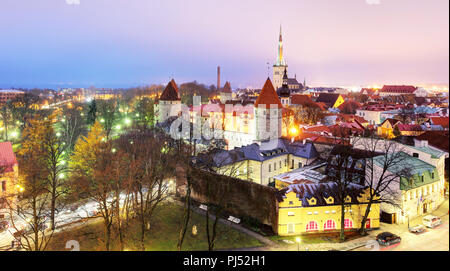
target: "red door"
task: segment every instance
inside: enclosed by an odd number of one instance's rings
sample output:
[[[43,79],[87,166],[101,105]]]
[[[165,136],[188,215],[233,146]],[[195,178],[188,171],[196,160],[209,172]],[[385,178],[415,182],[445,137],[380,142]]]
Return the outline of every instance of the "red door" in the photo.
[[[370,219],[367,219],[366,222],[366,229],[370,229]]]

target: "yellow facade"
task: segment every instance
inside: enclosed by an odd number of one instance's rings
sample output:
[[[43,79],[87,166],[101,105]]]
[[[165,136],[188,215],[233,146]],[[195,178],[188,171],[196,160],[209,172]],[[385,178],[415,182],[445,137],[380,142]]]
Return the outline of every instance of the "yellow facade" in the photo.
[[[393,128],[390,122],[388,121],[386,121],[382,123],[382,125],[377,128],[377,134],[382,137],[390,139],[395,137],[395,136],[393,132]]]
[[[293,156],[292,154],[283,154],[285,155],[276,156],[270,159],[264,161],[246,160],[223,166],[217,169],[217,172],[224,175],[254,182],[264,185],[268,185],[274,181],[273,177],[278,175],[304,166],[313,161],[300,157]]]
[[[302,207],[302,203],[297,196],[295,192],[289,192],[283,201],[279,203],[278,214],[278,235],[283,236],[325,232],[331,231],[336,231],[340,230],[341,222],[341,206],[334,203],[334,198],[330,197],[326,199],[328,205],[324,206],[314,206],[318,200],[314,198],[308,199],[310,206]],[[358,203],[349,203],[345,208],[345,217],[348,221],[346,229],[351,230],[359,229],[367,207],[367,202],[368,190],[358,198]],[[366,225],[367,228],[379,228],[380,207],[378,201],[372,204]]]
[[[333,108],[337,108],[338,107],[345,102],[344,97],[343,99],[342,95],[339,95],[339,96],[334,105],[333,104]]]

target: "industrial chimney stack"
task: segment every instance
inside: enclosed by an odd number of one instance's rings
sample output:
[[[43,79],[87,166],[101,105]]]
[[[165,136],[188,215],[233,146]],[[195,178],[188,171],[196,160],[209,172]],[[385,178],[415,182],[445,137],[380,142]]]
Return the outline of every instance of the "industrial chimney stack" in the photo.
[[[218,66],[217,69],[217,90],[219,90],[221,86],[220,83],[220,66]]]

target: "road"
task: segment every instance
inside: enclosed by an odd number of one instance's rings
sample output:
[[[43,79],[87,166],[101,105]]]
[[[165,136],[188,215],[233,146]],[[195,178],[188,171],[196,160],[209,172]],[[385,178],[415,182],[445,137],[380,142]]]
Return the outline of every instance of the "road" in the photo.
[[[387,247],[379,246],[374,242],[366,246],[354,250],[357,251],[369,251],[373,250],[388,251],[449,251],[449,214],[441,216],[443,223],[438,227],[431,229],[427,228],[426,232],[419,234],[414,234],[409,232],[406,225],[382,225],[381,230],[371,233],[374,241],[376,234],[384,231],[388,231],[394,233],[402,238],[401,243]]]

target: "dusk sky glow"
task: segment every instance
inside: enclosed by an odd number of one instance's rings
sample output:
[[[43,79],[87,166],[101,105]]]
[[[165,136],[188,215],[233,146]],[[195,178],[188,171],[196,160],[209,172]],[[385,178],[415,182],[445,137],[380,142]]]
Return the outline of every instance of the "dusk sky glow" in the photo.
[[[379,0],[378,4],[368,4],[376,0],[264,0],[79,0],[79,5],[73,0],[0,0],[0,88],[27,87],[128,87],[167,82],[173,77],[179,83],[196,80],[206,84],[216,84],[216,66],[221,65],[223,83],[230,80],[233,88],[252,86],[260,89],[267,77],[267,61],[272,65],[276,59],[278,35],[280,23],[283,29],[284,52],[291,78],[295,73],[300,82],[305,76],[308,85],[324,85],[445,84],[449,83],[449,0]]]

